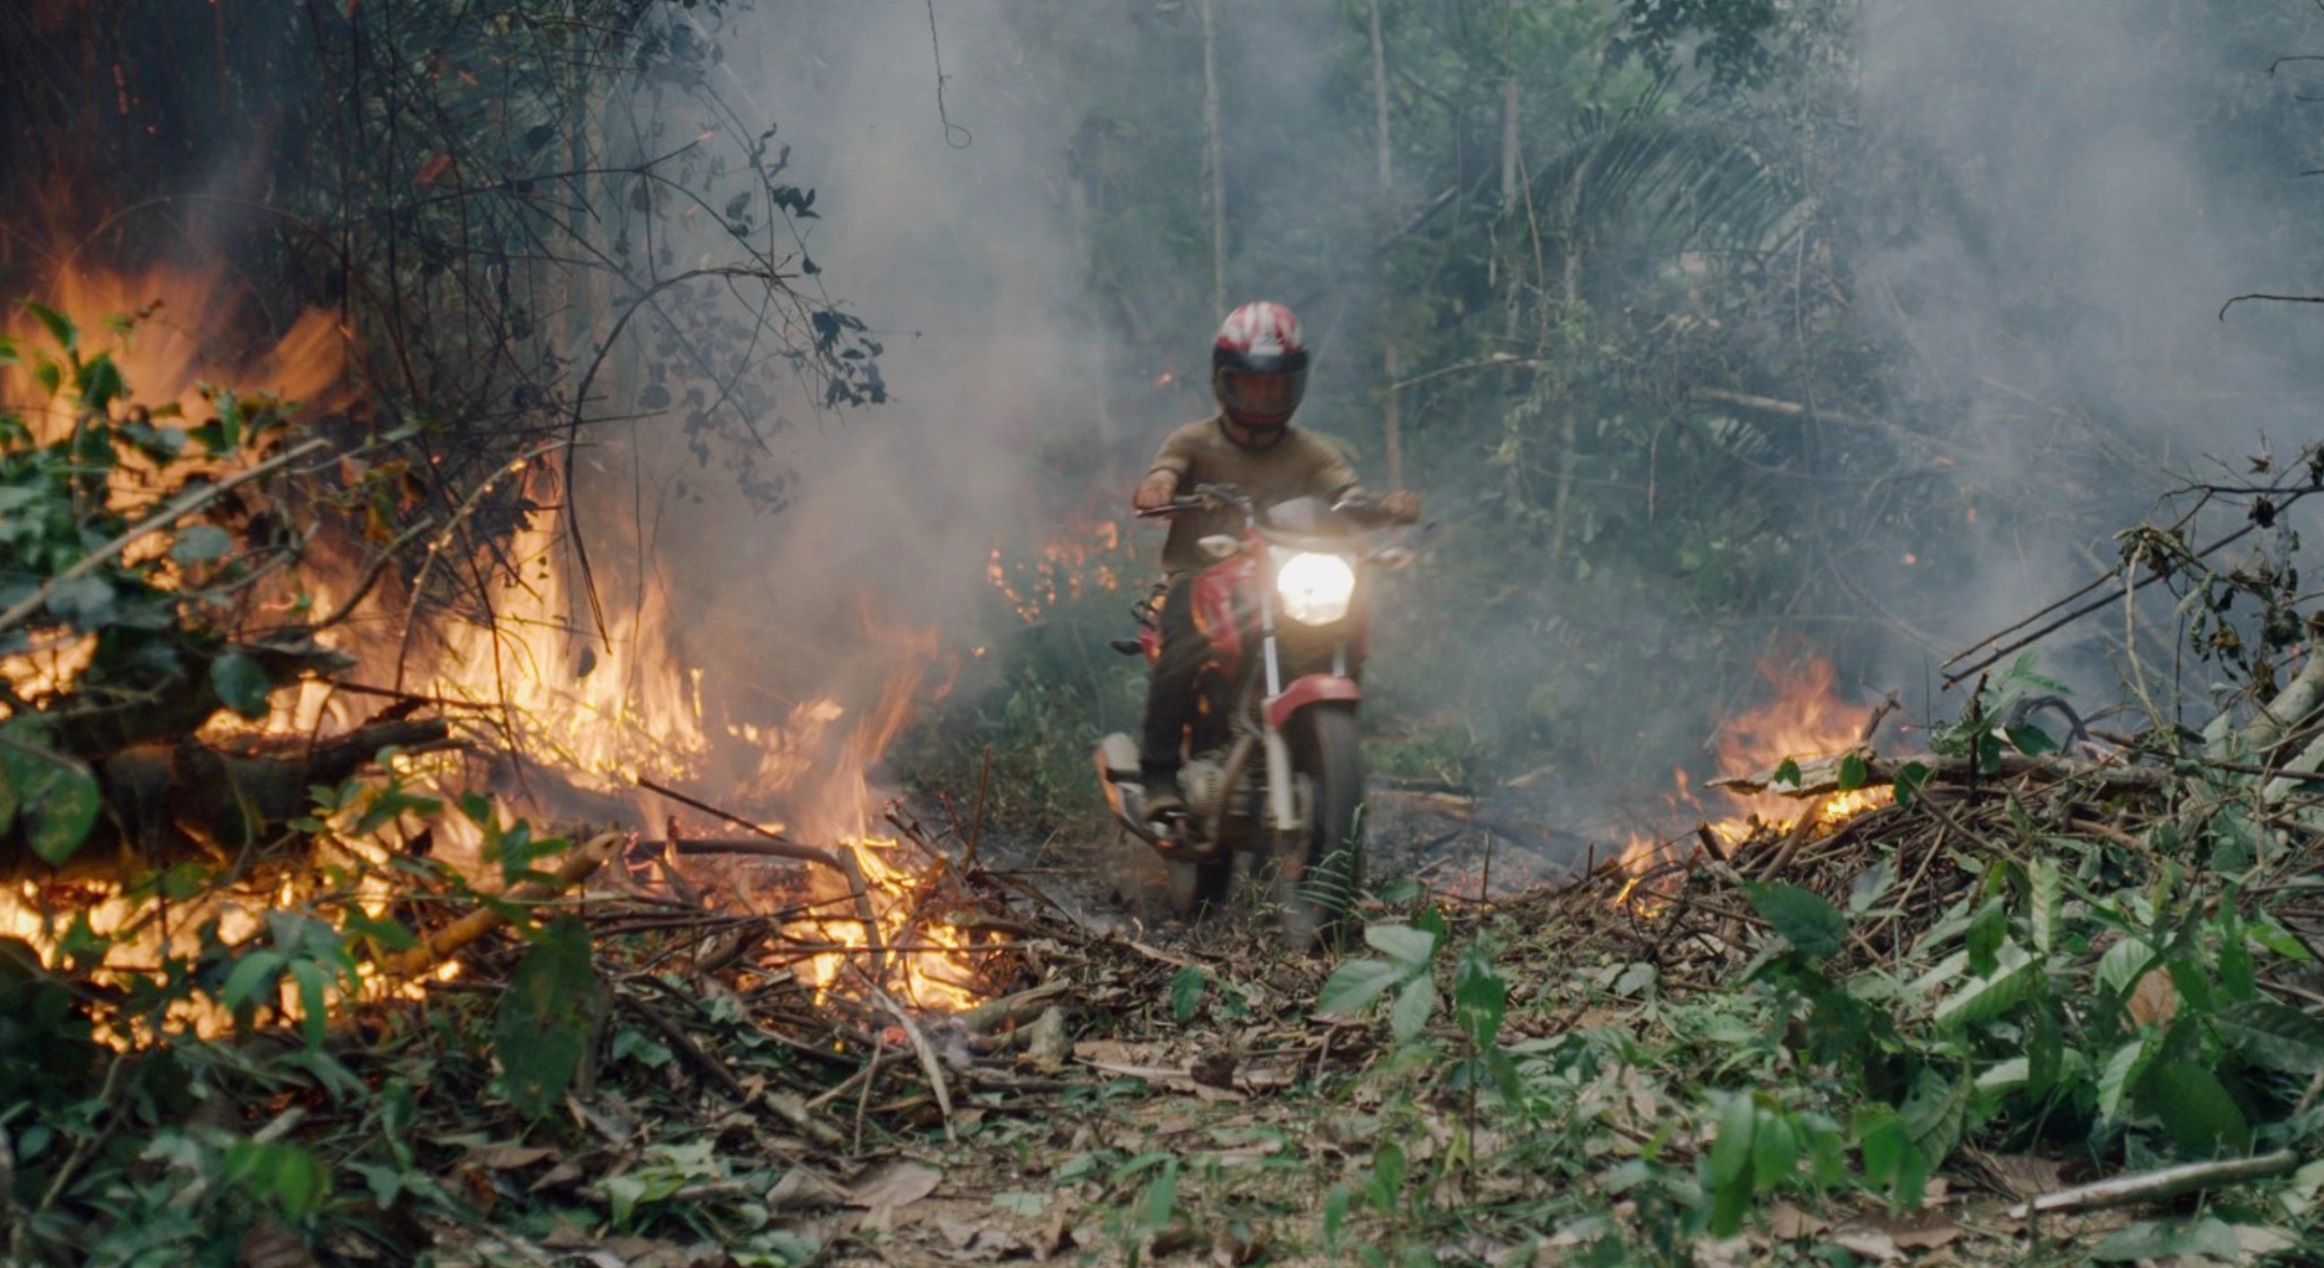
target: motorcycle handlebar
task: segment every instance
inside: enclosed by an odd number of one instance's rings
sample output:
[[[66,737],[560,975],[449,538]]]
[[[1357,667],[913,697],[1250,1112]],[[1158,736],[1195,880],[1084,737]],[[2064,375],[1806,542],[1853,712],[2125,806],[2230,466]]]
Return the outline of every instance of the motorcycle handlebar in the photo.
[[[1248,508],[1247,500],[1234,486],[1219,484],[1203,484],[1191,493],[1175,497],[1160,507],[1136,510],[1136,517],[1143,519],[1168,518],[1183,513],[1234,507]]]

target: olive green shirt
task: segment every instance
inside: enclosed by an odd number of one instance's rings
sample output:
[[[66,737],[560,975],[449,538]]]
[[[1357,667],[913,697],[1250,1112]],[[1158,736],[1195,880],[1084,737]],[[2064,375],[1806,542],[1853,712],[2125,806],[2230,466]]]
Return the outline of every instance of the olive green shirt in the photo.
[[[1175,472],[1180,496],[1192,494],[1198,485],[1220,483],[1235,485],[1262,509],[1303,495],[1333,500],[1359,484],[1356,474],[1336,445],[1310,432],[1287,426],[1281,440],[1265,450],[1246,449],[1227,437],[1222,420],[1214,416],[1189,423],[1173,431],[1164,442],[1149,470]],[[1202,537],[1213,534],[1240,535],[1243,526],[1240,510],[1231,509],[1181,514],[1173,518],[1162,554],[1163,571],[1172,578],[1206,567],[1211,561],[1197,545]]]

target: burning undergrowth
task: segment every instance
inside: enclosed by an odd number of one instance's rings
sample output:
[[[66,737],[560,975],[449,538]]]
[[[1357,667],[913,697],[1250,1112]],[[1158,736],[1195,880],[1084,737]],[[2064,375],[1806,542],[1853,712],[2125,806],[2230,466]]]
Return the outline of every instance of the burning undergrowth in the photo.
[[[69,270],[57,280],[58,307],[27,307],[10,333],[0,395],[23,428],[10,437],[12,473],[58,499],[59,525],[119,538],[100,556],[23,556],[54,571],[6,589],[3,723],[12,732],[16,880],[0,893],[0,932],[27,940],[48,965],[85,961],[118,987],[201,949],[285,941],[282,920],[322,894],[345,916],[426,936],[408,860],[455,868],[458,889],[539,882],[527,857],[506,868],[508,845],[560,822],[626,829],[625,884],[684,894],[710,910],[767,924],[771,959],[815,998],[894,996],[916,1009],[957,1010],[988,992],[990,938],[946,923],[962,902],[942,851],[891,826],[869,776],[917,703],[942,697],[949,676],[931,633],[882,625],[866,599],[856,634],[886,670],[873,692],[805,695],[769,716],[738,707],[738,684],[689,663],[659,574],[649,569],[627,602],[607,604],[559,528],[572,489],[562,460],[537,448],[491,471],[458,501],[431,495],[408,429],[381,438],[350,385],[346,333],[312,312],[271,348],[227,353],[197,327],[237,328],[220,274],[162,270],[135,278]],[[373,994],[374,966],[350,959],[330,988],[284,980],[273,991],[287,1016],[314,1016]],[[792,854],[727,849],[682,819],[712,810]],[[235,1006],[197,1010],[169,1014],[207,1034],[230,1026]],[[37,491],[24,482],[9,507],[21,524]],[[151,1035],[159,1015],[119,1029],[123,1042]],[[234,394],[217,382],[264,384],[267,394]],[[468,814],[422,813],[458,801]]]

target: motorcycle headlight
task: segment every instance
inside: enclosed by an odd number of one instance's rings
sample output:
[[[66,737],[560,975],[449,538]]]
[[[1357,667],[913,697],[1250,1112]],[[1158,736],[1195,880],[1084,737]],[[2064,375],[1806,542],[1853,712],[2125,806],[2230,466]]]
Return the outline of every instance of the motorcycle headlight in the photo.
[[[1278,570],[1275,583],[1282,611],[1290,620],[1312,626],[1326,625],[1340,620],[1348,614],[1355,586],[1355,571],[1346,558],[1335,554],[1304,552],[1291,555]]]

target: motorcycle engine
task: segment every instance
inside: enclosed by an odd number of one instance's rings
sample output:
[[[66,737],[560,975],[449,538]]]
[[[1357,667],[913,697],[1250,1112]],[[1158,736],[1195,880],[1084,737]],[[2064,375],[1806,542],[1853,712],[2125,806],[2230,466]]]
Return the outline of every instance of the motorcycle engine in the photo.
[[[1197,758],[1186,763],[1180,773],[1180,785],[1190,811],[1199,817],[1207,819],[1214,813],[1222,796],[1225,773],[1223,766],[1217,761],[1205,758]]]

